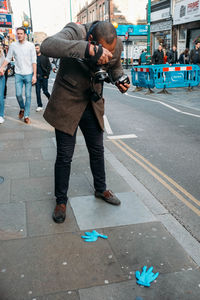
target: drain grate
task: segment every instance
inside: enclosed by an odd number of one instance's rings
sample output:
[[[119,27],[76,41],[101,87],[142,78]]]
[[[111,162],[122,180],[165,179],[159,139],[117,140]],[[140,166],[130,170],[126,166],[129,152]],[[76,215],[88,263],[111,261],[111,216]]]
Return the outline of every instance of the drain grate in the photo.
[[[4,177],[0,176],[0,184],[4,182]]]

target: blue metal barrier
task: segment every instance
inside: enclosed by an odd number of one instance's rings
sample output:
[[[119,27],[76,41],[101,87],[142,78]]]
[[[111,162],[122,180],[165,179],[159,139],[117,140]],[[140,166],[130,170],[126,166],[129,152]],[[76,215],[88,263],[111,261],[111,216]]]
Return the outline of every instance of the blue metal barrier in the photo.
[[[153,88],[155,87],[155,83],[153,70],[151,67],[153,66],[136,66],[138,67],[133,67],[131,70],[132,80],[132,84],[137,87]]]
[[[154,88],[162,89],[166,91],[166,88],[188,87],[190,88],[196,86],[200,83],[200,67],[197,65],[174,65],[170,66],[170,65],[165,64],[163,65],[157,65],[139,66],[132,68],[131,72],[132,76],[132,84],[137,87]]]

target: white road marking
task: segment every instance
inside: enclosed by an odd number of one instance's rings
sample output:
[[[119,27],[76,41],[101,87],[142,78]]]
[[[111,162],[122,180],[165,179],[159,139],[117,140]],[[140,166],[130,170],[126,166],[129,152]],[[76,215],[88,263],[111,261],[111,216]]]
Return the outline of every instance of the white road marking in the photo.
[[[104,117],[103,115],[104,121],[105,129],[108,134],[113,134],[113,132],[111,128],[107,118],[105,114]]]
[[[166,107],[168,107],[168,108],[177,112],[180,113],[191,116],[195,117],[200,118],[200,115],[195,115],[197,114],[190,113],[183,111],[180,110],[174,107],[163,102],[158,100],[154,100],[150,98],[145,97],[144,99],[144,97],[140,97],[128,94],[129,93],[125,93],[125,95],[133,98],[141,99],[147,101],[158,103]],[[110,87],[106,87],[108,86],[104,87],[108,89],[112,89],[116,90],[116,88]]]
[[[136,138],[138,137],[134,134],[129,134],[125,135],[121,135],[111,136],[107,136],[108,139],[127,139],[132,138]]]

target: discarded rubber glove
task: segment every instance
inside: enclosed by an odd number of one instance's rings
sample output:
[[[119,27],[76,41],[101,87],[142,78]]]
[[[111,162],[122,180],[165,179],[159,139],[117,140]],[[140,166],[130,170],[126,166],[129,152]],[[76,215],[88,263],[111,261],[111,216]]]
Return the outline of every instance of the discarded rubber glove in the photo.
[[[147,272],[147,266],[145,266],[143,267],[143,271],[140,275],[140,272],[138,271],[135,272],[135,274],[137,281],[136,280],[137,284],[148,287],[150,287],[150,283],[154,281],[158,276],[159,275],[158,271],[155,275],[152,271],[153,270],[153,266],[152,268],[151,266]]]
[[[94,230],[91,232],[85,232],[85,237],[84,235],[82,236],[81,236],[84,240],[86,242],[95,242],[98,238],[99,237],[104,238],[102,239],[106,239],[109,238],[105,235],[100,234],[96,231]]]

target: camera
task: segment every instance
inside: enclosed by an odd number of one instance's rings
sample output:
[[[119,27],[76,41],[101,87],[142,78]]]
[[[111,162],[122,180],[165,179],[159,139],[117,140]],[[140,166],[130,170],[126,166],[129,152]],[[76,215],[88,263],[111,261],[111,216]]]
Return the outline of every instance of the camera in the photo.
[[[123,75],[115,82],[118,84],[122,84],[122,85],[126,84],[130,84],[130,81],[128,76],[127,75]]]

